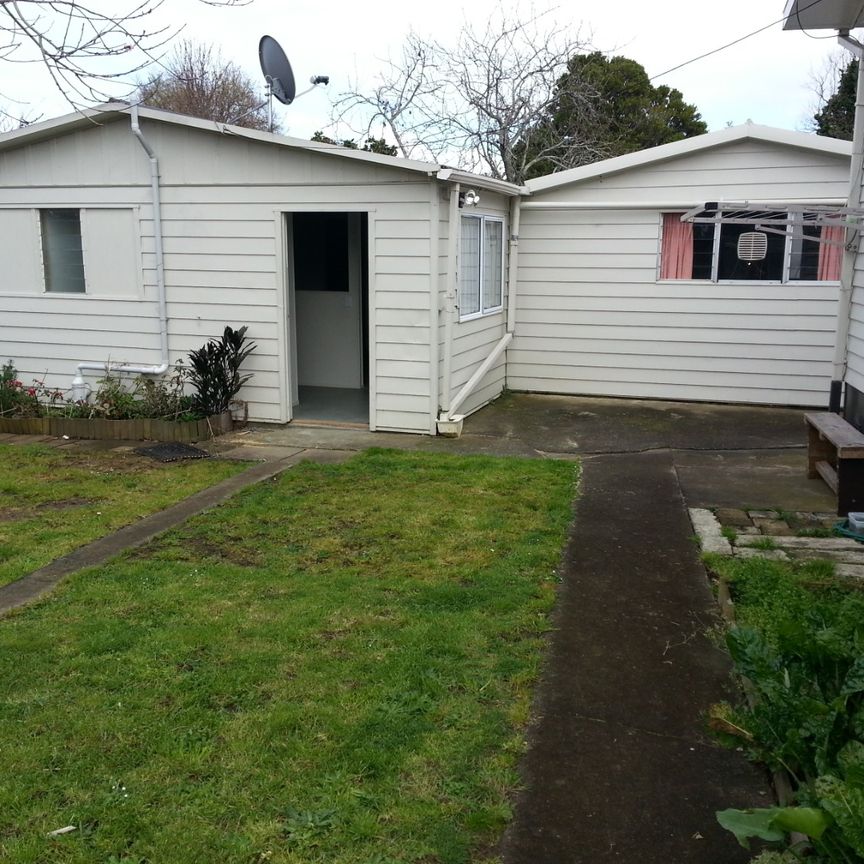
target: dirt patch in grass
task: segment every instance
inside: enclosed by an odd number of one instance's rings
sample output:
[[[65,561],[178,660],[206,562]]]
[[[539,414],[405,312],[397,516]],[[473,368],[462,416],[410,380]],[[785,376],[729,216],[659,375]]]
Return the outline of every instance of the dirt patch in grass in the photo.
[[[89,452],[33,446],[0,445],[0,546],[0,585],[8,583],[89,542],[174,503],[241,470],[242,464],[210,460],[164,465],[133,454],[104,451]]]

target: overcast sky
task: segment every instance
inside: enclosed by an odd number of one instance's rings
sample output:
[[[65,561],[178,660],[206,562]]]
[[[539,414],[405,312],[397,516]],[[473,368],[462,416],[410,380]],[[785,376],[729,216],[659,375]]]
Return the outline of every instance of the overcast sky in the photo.
[[[195,0],[165,0],[161,13],[167,22],[186,22],[185,36],[219,46],[224,57],[243,67],[256,82],[261,79],[256,50],[260,36],[269,33],[281,43],[293,65],[300,90],[311,74],[329,74],[330,87],[317,89],[288,107],[277,106],[285,133],[305,138],[328,125],[331,98],[346,88],[352,78],[371,84],[383,58],[396,55],[408,30],[446,43],[454,41],[465,18],[481,26],[501,3],[474,0],[470,4],[448,0],[427,3],[330,0],[257,0],[238,8],[213,8]],[[789,129],[803,129],[814,104],[811,79],[830,53],[840,51],[835,39],[784,31],[779,23],[766,32],[655,80],[680,89],[687,101],[695,104],[712,130],[748,121]],[[616,2],[553,4],[541,1],[520,4],[520,16],[552,9],[549,18],[578,30],[597,49],[621,54],[641,62],[651,77],[782,17],[783,0],[732,0],[711,4],[689,0],[620,0]],[[30,115],[56,116],[69,110],[46,76],[33,67],[11,67],[0,64],[0,92],[30,99]],[[110,8],[125,7],[130,0],[112,0]]]

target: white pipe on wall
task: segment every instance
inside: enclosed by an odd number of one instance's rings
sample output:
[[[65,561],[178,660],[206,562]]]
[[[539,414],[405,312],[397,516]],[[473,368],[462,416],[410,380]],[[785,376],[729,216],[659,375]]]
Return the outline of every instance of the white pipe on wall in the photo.
[[[72,383],[72,395],[77,402],[86,399],[90,389],[84,380],[83,371],[95,371],[155,375],[163,375],[169,368],[167,297],[165,278],[163,239],[161,217],[161,192],[158,160],[154,151],[141,132],[139,120],[138,107],[134,104],[131,108],[131,130],[146,153],[149,161],[156,261],[156,271],[159,317],[159,328],[161,363],[157,365],[153,364],[135,364],[103,362],[84,362],[77,364],[76,373]]]
[[[448,269],[443,312],[445,332],[442,365],[442,390],[439,396],[441,419],[448,419],[451,413],[453,329],[457,292],[457,247],[459,224],[459,206],[460,184],[457,183],[450,187],[448,245],[447,253]]]
[[[829,402],[829,410],[836,412],[841,411],[843,382],[845,378],[855,264],[858,248],[858,233],[851,236],[847,233],[847,242],[842,261],[835,344]],[[859,207],[861,202],[861,186],[864,175],[864,55],[864,51],[860,43],[841,32],[837,40],[859,59],[851,162],[848,207]]]
[[[466,398],[473,392],[511,342],[515,332],[518,276],[518,240],[520,220],[520,198],[514,197],[511,201],[508,270],[508,299],[506,325],[506,331],[487,357],[472,375],[449,405],[449,409],[442,410],[441,418],[445,421],[454,421],[457,417],[457,411]]]
[[[514,197],[511,201],[511,215],[508,267],[508,306],[506,326],[508,332],[515,333],[516,317],[516,304],[518,281],[518,245],[520,225],[521,203],[520,197]]]

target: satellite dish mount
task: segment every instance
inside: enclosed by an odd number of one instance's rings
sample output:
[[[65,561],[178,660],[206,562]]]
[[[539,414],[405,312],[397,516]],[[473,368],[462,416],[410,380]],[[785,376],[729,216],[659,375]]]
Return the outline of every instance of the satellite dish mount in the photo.
[[[329,83],[329,75],[315,75],[310,78],[311,87],[297,94],[295,80],[291,65],[280,44],[272,36],[264,35],[259,42],[259,59],[266,86],[268,111],[268,130],[273,131],[273,97],[288,106],[297,98],[311,91],[316,85]]]

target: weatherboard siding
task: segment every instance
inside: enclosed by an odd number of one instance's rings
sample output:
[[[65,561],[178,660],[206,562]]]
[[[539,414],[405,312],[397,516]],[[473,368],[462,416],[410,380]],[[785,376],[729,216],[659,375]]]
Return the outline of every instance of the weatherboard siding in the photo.
[[[581,200],[609,203],[634,202],[674,202],[698,204],[708,200],[780,202],[791,199],[821,201],[826,199],[845,199],[848,191],[849,158],[843,156],[750,139],[708,148],[702,151],[584,180],[539,192],[531,200],[558,201]]]
[[[325,209],[369,212],[371,320],[377,355],[373,364],[376,413],[372,420],[376,428],[428,433],[430,426],[430,182],[416,173],[145,120],[142,130],[159,157],[162,192],[162,226],[168,307],[170,359],[173,363],[221,332],[226,324],[249,327],[248,335],[259,346],[245,366],[254,376],[239,395],[248,401],[252,420],[284,422],[288,411],[286,289],[282,250],[284,212]],[[33,285],[33,257],[16,253],[17,288],[4,278],[0,283],[0,354],[14,358],[24,380],[47,374],[48,384],[67,388],[79,361],[159,363],[155,244],[146,157],[122,120],[0,154],[0,211],[54,206],[83,207],[106,204],[135,210],[135,254],[126,246],[121,255],[107,243],[90,253],[103,255],[125,273],[139,274],[136,295],[45,295],[40,284]]]
[[[807,198],[822,200],[844,196],[849,160],[794,148],[748,141],[534,194],[530,202],[610,202],[610,206],[596,209],[523,209],[520,239],[517,334],[508,352],[507,385],[511,389],[571,394],[816,406],[825,404],[830,377],[838,292],[837,283],[720,283],[657,279],[662,203],[744,199],[778,201]],[[864,317],[861,313],[856,346],[864,352]],[[633,204],[645,201],[645,206],[614,207],[614,202]]]
[[[503,279],[503,307],[501,311],[464,321],[454,318],[453,334],[450,399],[455,398],[464,385],[486,359],[506,332],[507,274],[509,223],[509,200],[503,196],[481,191],[479,205],[466,213],[493,216],[504,220],[503,232],[504,254]],[[458,414],[468,415],[489,403],[503,392],[506,379],[506,359],[503,353],[457,410]],[[441,315],[439,333],[442,356],[444,349],[444,323]],[[446,245],[448,228],[444,225],[442,243]],[[457,274],[459,252],[457,242]]]

